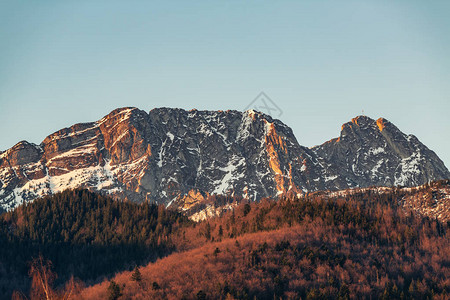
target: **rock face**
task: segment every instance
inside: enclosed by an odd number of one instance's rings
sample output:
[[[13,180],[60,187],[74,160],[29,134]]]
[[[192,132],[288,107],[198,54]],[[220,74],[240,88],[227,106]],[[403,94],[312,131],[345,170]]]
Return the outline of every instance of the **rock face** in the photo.
[[[136,108],[124,108],[115,110],[97,122],[78,124],[51,134],[39,146],[23,141],[0,155],[0,206],[4,209],[10,209],[23,202],[70,188],[83,187],[134,201],[154,201],[168,205],[175,203],[192,203],[208,194],[228,194],[253,200],[285,193],[297,193],[328,189],[332,190],[375,185],[419,185],[433,180],[450,178],[450,173],[439,158],[413,136],[407,136],[386,120],[382,119],[375,121],[362,115],[343,125],[340,137],[315,148],[307,148],[299,145],[291,129],[280,121],[255,111],[204,111],[161,108],[152,110],[148,113]]]
[[[414,135],[405,135],[394,125],[385,119],[381,118],[376,121],[366,116],[359,116],[344,124],[339,137],[312,149],[322,164],[332,165],[335,172],[335,182],[338,187],[365,187],[373,185],[378,186],[417,186],[433,180],[450,178],[449,172],[438,156],[424,145]]]

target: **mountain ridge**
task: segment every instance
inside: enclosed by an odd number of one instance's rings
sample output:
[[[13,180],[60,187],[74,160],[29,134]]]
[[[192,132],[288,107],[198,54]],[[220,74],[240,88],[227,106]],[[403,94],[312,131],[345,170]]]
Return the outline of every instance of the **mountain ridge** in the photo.
[[[289,193],[300,194],[304,192],[322,190],[334,190],[375,185],[400,185],[411,186],[423,184],[429,181],[450,178],[450,173],[438,156],[412,135],[406,135],[384,118],[374,120],[365,116],[358,116],[342,126],[340,136],[321,145],[309,148],[300,145],[291,128],[280,121],[262,113],[252,110],[241,112],[233,110],[215,111],[186,110],[173,108],[155,108],[147,112],[131,107],[117,108],[97,122],[79,123],[59,130],[49,135],[38,145],[23,140],[0,154],[0,206],[4,209],[10,209],[23,202],[70,188],[88,188],[121,198],[136,201],[151,201],[168,205],[182,201],[187,196],[196,195],[196,191],[213,194],[230,194],[252,200]]]

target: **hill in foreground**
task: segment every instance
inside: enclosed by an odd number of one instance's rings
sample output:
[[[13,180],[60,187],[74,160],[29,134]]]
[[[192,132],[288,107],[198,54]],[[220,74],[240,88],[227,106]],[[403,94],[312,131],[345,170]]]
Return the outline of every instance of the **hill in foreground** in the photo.
[[[398,204],[396,192],[374,193],[367,191],[343,199],[325,200],[314,195],[310,198],[294,198],[277,201],[267,199],[257,203],[243,203],[224,215],[183,228],[172,236],[177,252],[140,268],[140,281],[133,280],[135,271],[120,273],[112,279],[82,290],[79,296],[85,299],[96,299],[111,296],[111,286],[116,286],[124,299],[130,298],[139,299],[254,299],[300,299],[427,299],[447,299],[450,289],[450,250],[448,224],[417,215]]]

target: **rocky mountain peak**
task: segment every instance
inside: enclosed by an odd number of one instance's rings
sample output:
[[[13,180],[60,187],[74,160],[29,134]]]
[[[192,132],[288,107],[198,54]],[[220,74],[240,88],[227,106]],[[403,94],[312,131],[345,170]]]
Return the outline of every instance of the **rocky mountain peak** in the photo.
[[[425,183],[435,178],[447,178],[449,173],[447,169],[434,152],[430,150],[413,135],[407,135],[400,131],[394,124],[383,118],[374,120],[366,116],[358,116],[342,126],[340,137],[322,145],[313,148],[317,156],[321,158],[326,164],[342,170],[341,177],[345,177],[349,185],[363,187],[373,185],[391,186],[396,185],[410,185]]]
[[[351,123],[356,125],[360,127],[364,127],[368,125],[373,123],[373,119],[372,119],[369,117],[364,115],[360,115],[350,119],[352,120],[347,123],[349,124]]]
[[[341,131],[347,130],[354,131],[371,131],[377,129],[379,132],[380,130],[378,126],[377,121],[369,117],[364,115],[361,115],[354,118],[353,118],[348,122],[343,124],[341,128]],[[382,118],[377,119],[380,120],[385,120],[387,123],[388,121]]]
[[[0,206],[6,209],[14,207],[22,202],[69,188],[83,187],[135,201],[147,200],[165,204],[192,205],[196,201],[204,201],[206,195],[224,194],[238,196],[252,200],[289,193],[299,194],[310,191],[329,189],[333,190],[374,185],[418,185],[431,180],[449,178],[449,172],[435,154],[414,137],[405,135],[385,119],[374,120],[365,116],[359,116],[344,124],[339,138],[310,149],[300,145],[289,127],[279,120],[253,110],[242,112],[232,110],[218,111],[187,110],[171,108],[155,108],[148,112],[131,107],[114,110],[98,121],[78,124],[60,130],[46,137],[39,146],[24,141],[0,154]]]
[[[21,141],[15,145],[11,148],[4,152],[0,154],[0,166],[4,165],[9,165],[13,166],[25,164],[32,162],[37,161],[40,154],[42,152],[39,146],[33,144],[26,141]]]

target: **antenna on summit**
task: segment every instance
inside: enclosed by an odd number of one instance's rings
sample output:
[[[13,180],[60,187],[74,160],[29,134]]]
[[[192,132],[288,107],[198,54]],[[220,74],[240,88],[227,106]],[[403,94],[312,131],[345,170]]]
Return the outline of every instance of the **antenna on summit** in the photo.
[[[365,116],[364,111],[364,109],[362,109],[362,116]]]

